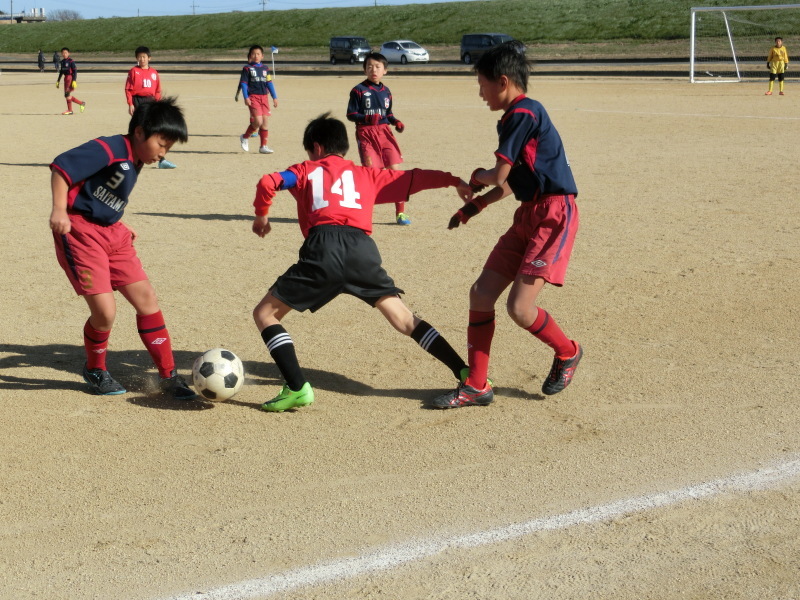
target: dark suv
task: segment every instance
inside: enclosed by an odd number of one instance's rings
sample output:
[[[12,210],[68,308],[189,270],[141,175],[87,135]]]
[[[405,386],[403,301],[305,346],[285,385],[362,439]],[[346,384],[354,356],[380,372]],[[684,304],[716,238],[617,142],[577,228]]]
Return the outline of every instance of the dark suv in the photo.
[[[346,61],[352,64],[359,62],[363,62],[366,55],[371,52],[371,48],[366,39],[359,36],[339,36],[330,39],[330,63],[335,65],[337,61]]]
[[[464,34],[461,41],[460,55],[461,61],[466,64],[471,64],[478,60],[486,51],[493,47],[502,43],[515,40],[512,36],[506,34],[496,33],[484,33],[480,34]]]

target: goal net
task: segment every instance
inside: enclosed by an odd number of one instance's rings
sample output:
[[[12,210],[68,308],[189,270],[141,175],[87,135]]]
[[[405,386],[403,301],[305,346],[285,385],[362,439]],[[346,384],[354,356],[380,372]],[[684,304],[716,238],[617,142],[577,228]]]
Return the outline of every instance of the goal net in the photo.
[[[775,5],[714,7],[691,7],[690,62],[690,81],[694,83],[715,82],[735,82],[750,78],[763,78],[767,77],[766,60],[775,37],[782,37],[788,52],[790,62],[800,58],[800,4]],[[800,67],[800,59],[795,63]]]

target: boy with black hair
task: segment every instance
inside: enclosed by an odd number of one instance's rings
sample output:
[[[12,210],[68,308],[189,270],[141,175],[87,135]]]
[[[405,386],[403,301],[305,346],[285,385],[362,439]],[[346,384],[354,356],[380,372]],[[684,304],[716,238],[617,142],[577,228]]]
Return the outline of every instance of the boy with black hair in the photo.
[[[555,354],[550,372],[542,385],[542,393],[549,395],[557,393],[569,385],[583,353],[581,345],[567,337],[553,318],[536,304],[539,293],[546,283],[562,287],[579,221],[576,202],[577,188],[559,135],[542,104],[526,96],[529,66],[518,42],[508,42],[490,49],[475,64],[480,95],[492,111],[504,111],[498,125],[499,145],[494,154],[496,161],[491,169],[475,169],[470,180],[473,192],[479,192],[487,186],[495,186],[490,191],[467,202],[449,221],[450,230],[466,223],[489,205],[513,193],[520,205],[514,214],[512,226],[498,241],[488,258],[479,277],[470,290],[470,305],[467,335],[468,347],[469,377],[453,391],[433,399],[428,406],[435,408],[451,408],[492,403],[494,394],[488,377],[489,355],[495,328],[495,305],[501,294],[510,286],[506,309],[515,323],[552,348]]]
[[[135,108],[142,103],[161,99],[162,95],[160,75],[157,70],[150,65],[151,52],[147,46],[138,46],[134,52],[138,64],[129,70],[125,86],[125,92],[129,115],[133,115]],[[159,169],[173,169],[177,167],[174,163],[162,157],[158,164]]]
[[[130,120],[127,134],[96,138],[57,156],[51,164],[52,209],[49,222],[54,238],[57,258],[77,294],[84,297],[91,313],[83,329],[86,358],[82,376],[96,395],[119,395],[127,391],[106,369],[106,349],[116,314],[114,291],[119,291],[135,309],[138,332],[158,370],[163,393],[177,400],[194,400],[197,396],[177,373],[169,334],[152,285],[143,268],[133,244],[137,237],[136,232],[120,221],[143,164],[151,164],[164,156],[177,140],[184,144],[188,139],[187,127],[181,110],[170,97],[159,101],[146,102],[137,107]]]
[[[388,60],[380,53],[372,52],[365,57],[363,67],[366,79],[351,90],[347,110],[347,119],[356,123],[356,137],[361,165],[375,168],[396,170],[403,161],[399,145],[389,126],[393,125],[398,133],[402,133],[406,127],[393,113],[393,99],[390,89],[381,82],[388,71]],[[410,225],[411,221],[405,210],[405,203],[400,201],[395,204],[395,220],[400,225]]]
[[[299,252],[300,260],[279,277],[253,311],[254,319],[263,340],[286,382],[279,394],[261,407],[264,411],[279,412],[311,404],[314,400],[314,391],[302,372],[296,355],[293,341],[280,322],[292,310],[315,312],[342,293],[350,294],[377,308],[396,330],[412,338],[424,349],[449,368],[457,380],[467,375],[466,364],[437,330],[413,314],[399,297],[402,292],[382,267],[380,253],[371,235],[374,204],[407,200],[410,195],[423,190],[454,186],[464,201],[471,197],[470,185],[449,173],[417,169],[405,172],[359,166],[344,158],[349,146],[345,125],[327,113],[311,121],[305,130],[302,144],[310,159],[280,172],[264,175],[258,184],[254,204],[256,216],[251,229],[261,238],[272,230],[267,214],[277,191],[288,190],[297,201],[298,219],[305,240]]]
[[[68,109],[60,114],[65,115],[73,115],[72,106],[73,102],[78,104],[80,108],[80,112],[83,113],[86,107],[86,102],[83,102],[73,95],[73,91],[77,88],[77,67],[75,62],[70,56],[70,52],[69,48],[65,47],[61,49],[61,58],[58,77],[56,87],[59,88],[62,77],[64,78],[64,95]]]

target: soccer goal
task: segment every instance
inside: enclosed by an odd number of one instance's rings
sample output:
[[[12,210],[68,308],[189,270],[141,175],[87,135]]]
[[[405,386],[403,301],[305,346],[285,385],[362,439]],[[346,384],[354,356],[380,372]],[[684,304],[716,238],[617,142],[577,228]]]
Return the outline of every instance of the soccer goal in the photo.
[[[690,60],[690,79],[691,83],[730,82],[739,82],[747,78],[766,77],[766,59],[775,37],[781,37],[789,53],[790,65],[795,56],[800,57],[800,28],[800,4],[712,7],[691,7]]]

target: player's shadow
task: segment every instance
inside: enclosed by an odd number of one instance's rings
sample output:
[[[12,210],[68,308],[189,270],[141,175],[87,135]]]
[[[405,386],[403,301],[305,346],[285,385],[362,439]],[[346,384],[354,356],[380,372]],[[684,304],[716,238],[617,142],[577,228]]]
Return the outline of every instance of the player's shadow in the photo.
[[[240,215],[215,213],[203,214],[188,214],[166,213],[142,212],[137,212],[134,214],[141,215],[159,217],[187,219],[195,219],[209,221],[253,221],[253,215]],[[270,223],[297,223],[297,219],[274,217],[269,218]]]
[[[0,162],[0,166],[23,167],[33,167],[37,168],[41,167],[45,168],[49,167],[49,163],[12,163]]]
[[[85,360],[85,352],[81,346],[61,344],[32,345],[0,344],[0,377],[0,390],[59,390],[91,394],[86,383],[78,379]],[[144,350],[114,353],[114,358],[109,360],[109,369],[128,391],[123,399],[134,405],[165,410],[201,410],[213,407],[212,403],[201,401],[177,401],[165,397],[160,393],[157,376],[148,353]],[[191,364],[195,357],[193,353],[177,350],[174,354],[177,365]],[[23,371],[26,367],[40,369],[35,378],[8,374],[9,370]],[[63,379],[58,376],[42,376],[43,371],[53,370],[70,374],[70,379]],[[190,375],[184,371],[184,376],[190,380]]]

